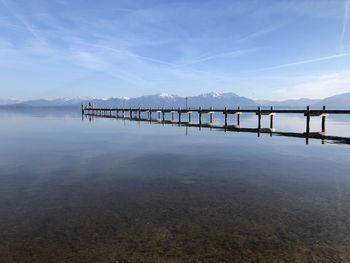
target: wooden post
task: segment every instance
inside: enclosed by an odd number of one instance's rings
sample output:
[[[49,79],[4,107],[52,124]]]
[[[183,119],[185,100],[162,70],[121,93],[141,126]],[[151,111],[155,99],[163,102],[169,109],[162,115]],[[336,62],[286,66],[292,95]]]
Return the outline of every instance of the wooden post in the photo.
[[[225,107],[225,113],[224,111],[225,117],[225,129],[227,126],[227,107]]]
[[[159,116],[161,115],[159,107],[158,108],[158,119],[160,120],[161,117]]]
[[[201,126],[202,122],[202,107],[199,107],[199,123]]]
[[[310,130],[310,106],[307,106],[306,121],[306,133],[309,134]]]
[[[139,107],[138,112],[139,116],[138,114],[139,119],[141,119],[141,107]]]
[[[152,118],[152,108],[150,106],[150,112],[149,110],[150,116],[150,118],[149,118],[151,122]]]
[[[270,128],[273,129],[273,113],[272,115],[273,111],[272,113],[273,109],[273,106],[271,106],[271,110],[270,121]]]
[[[162,117],[163,123],[165,121],[165,117],[164,106],[162,109]]]
[[[213,121],[213,113],[210,113],[210,123],[214,122]],[[214,107],[210,107],[210,110],[214,109],[212,108]]]
[[[119,115],[119,106],[116,111],[116,116],[118,119]]]
[[[174,121],[174,107],[172,107],[172,121]]]
[[[326,116],[322,116],[322,131],[324,134],[325,130],[325,126]],[[323,106],[323,111],[327,110],[326,109],[326,106]],[[323,112],[324,114],[326,113],[324,112]]]
[[[258,109],[258,114],[257,112],[258,118],[258,137],[260,137],[261,131],[261,106],[259,106]]]
[[[181,124],[181,107],[179,107],[178,110],[179,124]]]
[[[84,104],[82,104],[81,107],[82,111],[82,115],[84,115]]]
[[[237,125],[240,126],[240,114],[237,114]],[[240,108],[238,105],[238,110],[239,112]]]
[[[259,106],[258,109],[258,127],[260,133],[261,125],[261,106]]]
[[[309,143],[309,139],[310,127],[310,106],[307,106],[306,121],[306,135],[305,137],[306,141],[306,145],[310,144]]]
[[[130,119],[132,119],[132,108],[130,106]]]

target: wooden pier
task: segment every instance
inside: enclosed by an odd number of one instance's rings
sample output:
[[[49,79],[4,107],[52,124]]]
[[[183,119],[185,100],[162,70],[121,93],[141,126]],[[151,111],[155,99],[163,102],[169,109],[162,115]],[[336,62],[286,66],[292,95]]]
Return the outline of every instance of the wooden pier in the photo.
[[[155,122],[161,122],[164,124],[176,124],[202,128],[203,127],[222,129],[226,131],[251,132],[257,133],[259,137],[261,133],[268,133],[272,136],[273,133],[280,135],[295,137],[304,137],[307,139],[311,138],[337,140],[337,139],[348,142],[350,143],[350,138],[331,136],[327,136],[325,123],[326,121],[326,117],[330,114],[350,114],[350,110],[327,110],[325,106],[319,110],[311,110],[309,106],[304,110],[296,109],[276,109],[272,107],[268,109],[263,109],[259,107],[256,109],[242,109],[238,107],[235,109],[230,109],[226,107],[223,109],[215,109],[211,107],[208,109],[204,109],[200,107],[196,109],[166,108],[110,108],[88,107],[82,106],[82,115],[116,118],[122,118],[132,120]],[[305,133],[300,133],[276,132],[274,126],[274,116],[277,114],[303,114],[306,119],[306,126]],[[240,117],[243,114],[255,114],[257,117],[257,128],[242,128]],[[310,132],[310,121],[312,117],[321,117],[321,131]],[[213,118],[213,113],[222,113],[224,116],[224,125],[222,126],[214,125]],[[270,123],[269,127],[262,127],[262,116],[266,116],[270,118]],[[236,115],[236,124],[232,124],[228,123],[228,115]],[[198,124],[192,123],[192,112],[198,113]],[[209,123],[202,123],[202,118],[203,114],[209,114]],[[186,113],[188,116],[188,121],[184,122],[181,117]],[[141,113],[147,113],[147,118],[141,118]],[[166,120],[166,113],[171,114],[171,119]],[[152,113],[157,114],[157,119],[152,119]],[[178,120],[175,120],[175,113],[177,116]],[[128,113],[128,117],[126,117],[126,113]]]

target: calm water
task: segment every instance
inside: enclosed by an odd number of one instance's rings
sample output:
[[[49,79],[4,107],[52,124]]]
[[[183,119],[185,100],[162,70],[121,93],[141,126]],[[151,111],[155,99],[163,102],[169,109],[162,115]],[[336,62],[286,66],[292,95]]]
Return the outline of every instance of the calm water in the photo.
[[[0,110],[0,262],[215,262],[350,262],[350,145],[312,139],[307,146],[304,139],[262,134],[227,132],[217,130],[190,128],[182,127],[124,120],[96,118],[92,123],[87,119],[82,120],[79,110],[25,110]],[[304,132],[305,128],[304,116],[275,116],[276,131]],[[350,137],[350,115],[327,118],[327,132],[331,135]],[[241,117],[241,126],[256,128],[256,116]],[[320,130],[320,119],[312,119],[311,129]],[[263,117],[263,125],[268,127],[268,118]],[[216,116],[215,122],[220,122],[222,116]],[[232,115],[229,122],[236,122]]]

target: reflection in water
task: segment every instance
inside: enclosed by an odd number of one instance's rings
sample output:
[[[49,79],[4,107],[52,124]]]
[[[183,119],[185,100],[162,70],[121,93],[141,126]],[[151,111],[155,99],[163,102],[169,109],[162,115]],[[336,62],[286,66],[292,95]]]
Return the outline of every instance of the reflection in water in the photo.
[[[167,125],[163,126],[112,118],[96,118],[94,122],[81,121],[81,115],[68,111],[64,114],[54,110],[46,115],[35,112],[0,111],[1,128],[0,133],[0,240],[1,262],[350,262],[350,179],[349,146],[312,143],[305,147],[304,139],[279,136],[262,136],[258,138],[254,133],[233,133],[187,126],[189,136],[185,136],[183,127]],[[256,117],[252,120],[241,117],[241,125],[256,125]],[[349,129],[349,123],[341,122],[342,127]],[[275,125],[284,121],[276,116]]]

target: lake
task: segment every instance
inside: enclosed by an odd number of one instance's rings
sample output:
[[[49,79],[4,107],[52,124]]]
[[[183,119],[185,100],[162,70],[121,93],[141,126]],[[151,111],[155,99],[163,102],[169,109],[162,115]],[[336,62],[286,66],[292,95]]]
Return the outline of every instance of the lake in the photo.
[[[290,137],[275,135],[225,131],[221,129],[192,127],[109,118],[82,118],[80,109],[0,109],[0,248],[1,262],[239,262],[350,262],[350,145],[340,141],[312,139],[306,144],[305,138]],[[305,129],[305,117],[296,115],[276,115],[274,120],[276,131],[303,133]],[[328,135],[350,137],[350,116],[328,116],[326,124]],[[248,114],[241,117],[241,126],[257,128],[257,116]],[[311,130],[320,131],[321,119],[314,117],[311,123]],[[222,116],[214,115],[214,123],[222,123]],[[269,118],[263,115],[263,126],[268,128]],[[235,124],[235,116],[230,116],[229,122]]]

